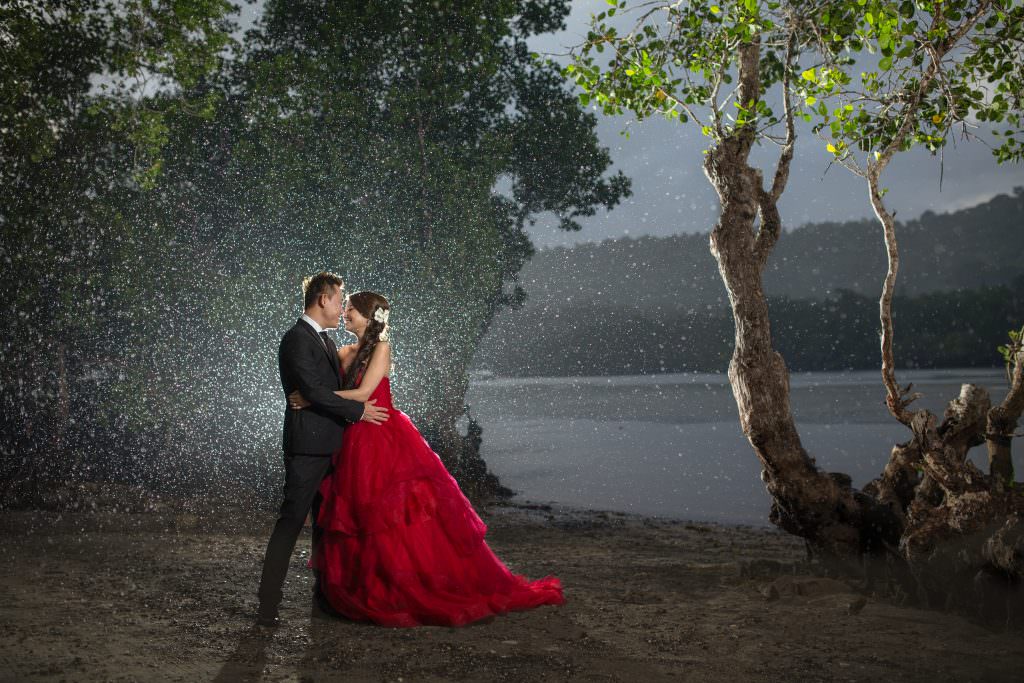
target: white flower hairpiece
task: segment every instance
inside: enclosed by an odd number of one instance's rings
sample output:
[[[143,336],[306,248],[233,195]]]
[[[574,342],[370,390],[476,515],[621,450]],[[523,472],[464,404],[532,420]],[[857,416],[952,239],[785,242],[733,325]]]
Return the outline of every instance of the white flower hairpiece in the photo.
[[[379,341],[389,341],[390,335],[390,329],[388,324],[389,316],[389,309],[385,309],[381,307],[377,307],[373,314],[374,320],[385,325],[378,337]]]

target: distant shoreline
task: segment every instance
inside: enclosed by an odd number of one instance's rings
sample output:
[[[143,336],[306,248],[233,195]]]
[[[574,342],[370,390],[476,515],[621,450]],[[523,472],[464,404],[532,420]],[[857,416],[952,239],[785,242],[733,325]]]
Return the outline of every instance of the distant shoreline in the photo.
[[[693,371],[685,372],[618,374],[538,375],[501,375],[488,371],[470,371],[470,384],[485,386],[520,385],[550,385],[573,384],[585,385],[622,384],[653,385],[696,384],[728,384],[727,372]],[[905,378],[919,384],[944,383],[962,376],[981,378],[1004,377],[1005,371],[1002,365],[992,366],[934,368],[897,368],[896,373],[901,380]],[[829,375],[832,380],[838,375],[851,378],[843,384],[865,385],[881,382],[879,369],[789,371],[792,387],[816,383],[810,380],[819,375]]]

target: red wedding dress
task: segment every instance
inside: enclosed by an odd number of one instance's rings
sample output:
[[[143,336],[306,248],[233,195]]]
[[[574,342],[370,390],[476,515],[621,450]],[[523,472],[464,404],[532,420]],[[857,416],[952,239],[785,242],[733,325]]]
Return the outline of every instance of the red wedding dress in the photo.
[[[319,487],[323,497],[317,522],[323,531],[315,563],[320,572],[321,590],[331,606],[346,618],[396,627],[424,625],[460,626],[504,612],[565,603],[559,578],[551,576],[532,582],[509,571],[484,542],[486,527],[447,470],[407,416],[393,407],[389,379],[385,376],[369,398],[389,410],[389,419],[380,426],[361,421],[346,428],[340,450],[333,454],[333,471]]]

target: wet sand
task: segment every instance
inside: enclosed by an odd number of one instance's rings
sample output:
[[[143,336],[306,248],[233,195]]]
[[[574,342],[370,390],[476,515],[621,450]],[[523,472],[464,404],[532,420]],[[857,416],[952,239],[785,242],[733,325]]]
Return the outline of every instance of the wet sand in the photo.
[[[463,628],[390,629],[310,616],[309,530],[300,539],[286,586],[282,626],[276,630],[254,627],[255,589],[273,513],[223,509],[213,515],[154,505],[147,511],[0,511],[0,681],[518,681],[1018,681],[1024,664],[1021,634],[988,629],[959,616],[891,604],[836,580],[813,576],[805,566],[802,542],[769,529],[682,522],[541,505],[505,504],[483,508],[490,546],[517,572],[533,578],[552,573],[564,580],[568,604],[506,615],[490,623]]]

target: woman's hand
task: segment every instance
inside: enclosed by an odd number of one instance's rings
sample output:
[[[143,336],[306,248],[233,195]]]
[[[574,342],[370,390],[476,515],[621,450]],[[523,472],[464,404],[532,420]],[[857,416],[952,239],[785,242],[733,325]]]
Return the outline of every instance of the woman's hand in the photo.
[[[287,398],[289,407],[292,409],[299,410],[303,409],[311,405],[309,401],[303,397],[299,390],[294,390]]]

